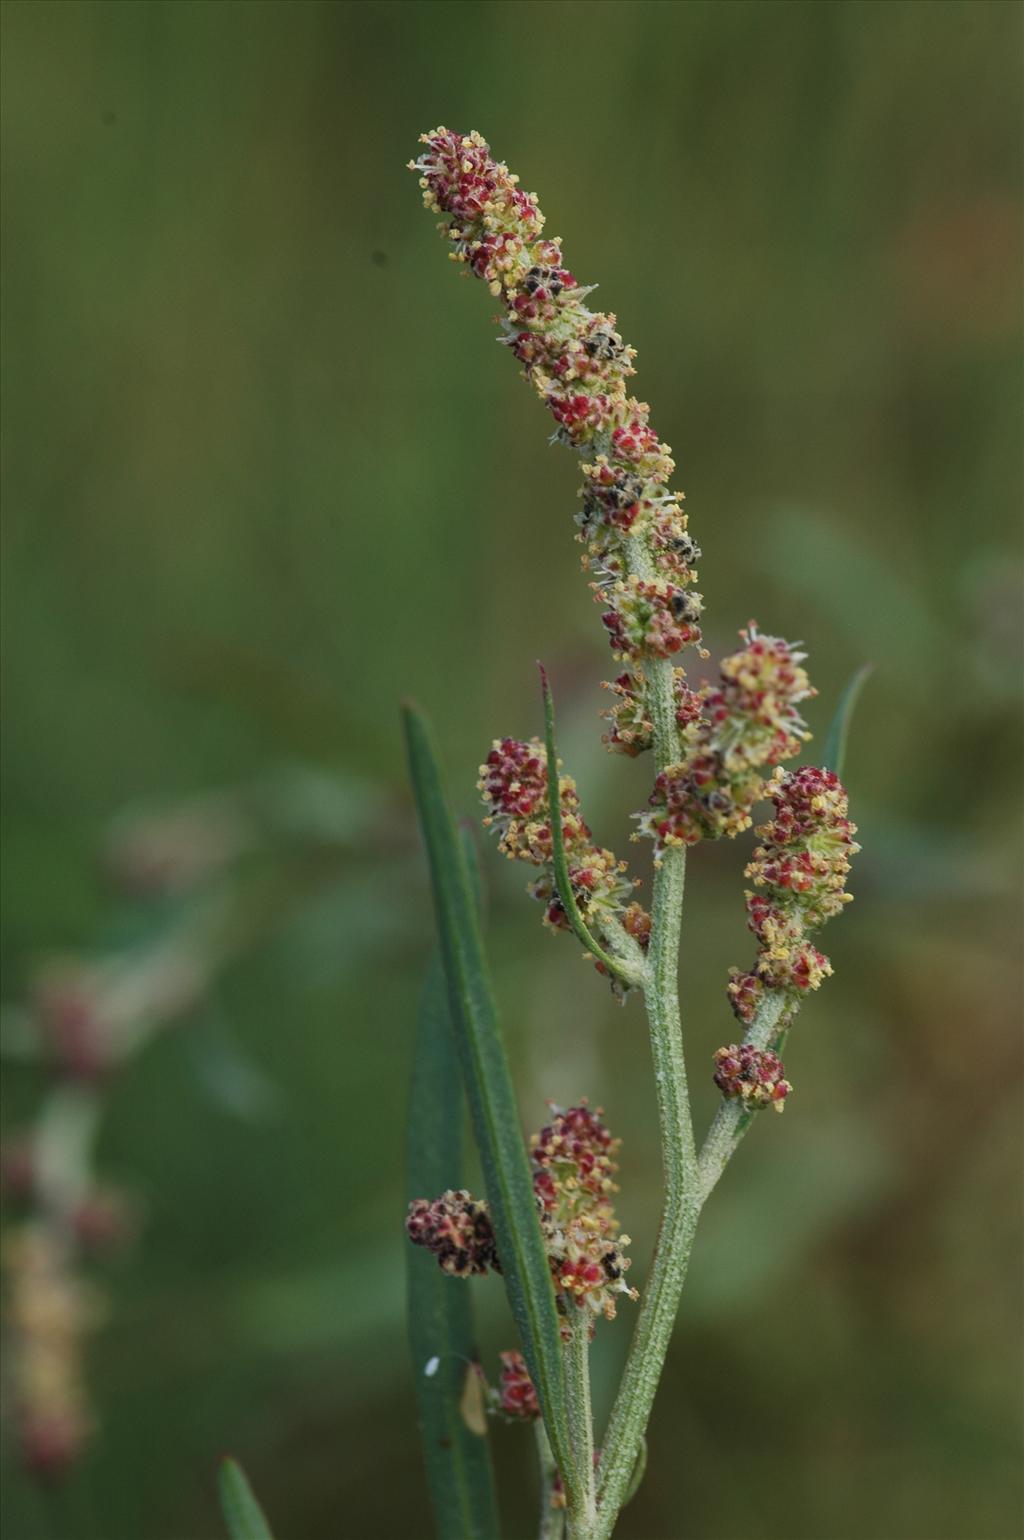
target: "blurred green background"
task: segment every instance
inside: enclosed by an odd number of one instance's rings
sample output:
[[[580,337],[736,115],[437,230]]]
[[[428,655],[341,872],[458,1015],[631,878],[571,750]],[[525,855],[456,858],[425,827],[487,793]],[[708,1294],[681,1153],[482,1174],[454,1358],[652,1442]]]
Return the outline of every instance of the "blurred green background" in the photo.
[[[146,1047],[111,1085],[99,1163],[143,1198],[147,1218],[136,1253],[102,1275],[108,1315],[88,1358],[98,1437],[66,1489],[40,1494],[8,1459],[7,1540],[213,1540],[215,1459],[227,1447],[243,1459],[284,1540],[414,1536],[429,1532],[402,1318],[404,1101],[411,1032],[432,922],[402,765],[396,703],[412,693],[434,714],[460,808],[473,813],[475,768],[493,735],[539,730],[535,657],[553,670],[567,758],[600,838],[623,851],[650,767],[603,754],[596,715],[610,658],[572,544],[576,468],[494,337],[489,296],[456,278],[404,164],[436,122],[479,128],[540,199],[571,263],[639,351],[638,389],[681,466],[716,656],[748,618],[809,645],[819,734],[850,671],[874,661],[846,771],[862,842],[851,911],[824,939],[837,975],[808,1007],[786,1054],[796,1092],[786,1117],[756,1130],[710,1205],[651,1431],[649,1475],[620,1527],[628,1540],[1013,1540],[1020,1535],[1019,683],[1021,7],[981,0],[820,3],[108,3],[7,0],[3,17],[4,207],[5,998],[17,1009],[47,955],[129,949],[165,921],[161,904],[125,904],[100,860],[115,815],[215,791],[274,787],[274,832],[214,880],[244,915],[243,940],[194,1013]],[[489,850],[490,944],[527,1127],[541,1124],[544,1098],[592,1097],[624,1139],[620,1207],[641,1276],[657,1218],[659,1173],[642,1011],[615,1007],[566,941],[545,935],[514,871]],[[734,1029],[722,989],[729,963],[747,964],[740,847],[699,849],[691,864],[682,975],[699,1120],[711,1116],[710,1054]],[[493,1432],[511,1536],[532,1533],[531,1449],[520,1429]],[[37,1067],[15,1064],[4,1077],[9,1128],[29,1117],[46,1083]],[[599,1337],[597,1377],[603,1401],[629,1335],[629,1307]],[[480,1286],[485,1357],[511,1342],[499,1289]]]

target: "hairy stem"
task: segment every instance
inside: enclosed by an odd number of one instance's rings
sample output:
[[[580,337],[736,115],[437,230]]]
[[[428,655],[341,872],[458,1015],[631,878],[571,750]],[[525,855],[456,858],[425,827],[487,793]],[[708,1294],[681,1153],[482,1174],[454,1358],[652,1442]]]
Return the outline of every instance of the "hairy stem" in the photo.
[[[630,1352],[608,1426],[600,1468],[598,1540],[609,1536],[630,1485],[673,1329],[699,1209],[697,1194],[697,1165],[683,1049],[678,994],[678,957],[685,879],[685,850],[665,851],[655,873],[648,979],[644,996],[649,1019],[663,1157],[664,1201],[657,1243],[643,1294]],[[659,771],[679,758],[672,665],[659,659],[645,662],[654,735],[655,757]]]
[[[700,1152],[698,1164],[699,1180],[699,1206],[703,1205],[718,1181],[756,1114],[747,1109],[738,1097],[722,1101],[717,1111]],[[781,1028],[783,1032],[789,1023],[783,1021],[790,999],[784,991],[775,989],[767,992],[762,999],[744,1039],[745,1043],[762,1050],[767,1048]]]
[[[564,1528],[564,1508],[554,1504],[557,1469],[544,1425],[540,1418],[534,1423],[540,1479],[540,1514],[538,1530],[538,1540],[563,1540]]]
[[[594,1447],[589,1372],[589,1359],[591,1315],[587,1308],[571,1308],[571,1335],[564,1349],[566,1388],[570,1435],[578,1489],[583,1495],[582,1502],[569,1510],[569,1540],[591,1540],[596,1532],[596,1503],[594,1469]]]

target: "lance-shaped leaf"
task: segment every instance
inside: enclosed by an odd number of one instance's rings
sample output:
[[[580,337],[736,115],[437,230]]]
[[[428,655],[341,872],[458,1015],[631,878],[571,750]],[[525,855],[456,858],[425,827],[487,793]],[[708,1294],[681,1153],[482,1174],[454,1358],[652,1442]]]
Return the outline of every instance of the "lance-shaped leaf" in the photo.
[[[611,974],[631,985],[639,981],[639,972],[620,959],[612,957],[591,934],[581,914],[572,889],[565,847],[561,810],[553,699],[546,671],[540,666],[545,715],[545,728],[549,814],[552,848],[552,868],[558,897],[571,929],[586,948]]]
[[[411,1245],[406,1248],[408,1329],[426,1470],[439,1540],[496,1540],[500,1532],[489,1440],[469,1427],[460,1404],[477,1355],[470,1282],[445,1275],[432,1255]],[[443,965],[438,952],[429,965],[418,1018],[407,1132],[407,1198],[433,1197],[444,1189],[462,1187],[465,1104],[461,1072],[450,1020]],[[475,867],[475,855],[466,839],[467,863]]]
[[[873,671],[874,665],[869,663],[861,666],[852,676],[841,696],[826,735],[822,760],[824,768],[834,771],[841,778],[843,774],[849,730],[853,712],[865,683]]]
[[[417,707],[406,705],[403,716],[412,782],[429,863],[450,1011],[506,1287],[556,1459],[563,1476],[570,1510],[577,1506],[580,1496],[572,1464],[554,1291],[535,1203],[532,1181],[495,1004],[491,990],[469,872],[452,817],[429,724]]]
[[[230,1540],[274,1540],[264,1514],[250,1486],[242,1467],[233,1458],[227,1457],[221,1461],[218,1481],[221,1506]]]

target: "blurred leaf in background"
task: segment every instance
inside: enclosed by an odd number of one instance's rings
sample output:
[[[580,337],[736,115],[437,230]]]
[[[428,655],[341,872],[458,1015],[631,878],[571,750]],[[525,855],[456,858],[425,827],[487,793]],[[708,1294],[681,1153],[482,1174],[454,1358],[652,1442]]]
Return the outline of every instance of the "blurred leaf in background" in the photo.
[[[42,956],[105,948],[115,910],[98,860],[110,822],[130,808],[287,783],[304,898],[218,978],[215,1020],[156,1037],[113,1087],[98,1154],[146,1198],[139,1252],[111,1278],[109,1315],[88,1362],[100,1430],[83,1468],[61,1492],[38,1492],[12,1467],[3,1496],[10,1540],[214,1540],[218,1456],[236,1451],[279,1530],[302,1540],[418,1534],[425,1506],[402,1321],[402,1107],[431,916],[402,767],[396,702],[414,693],[437,723],[459,810],[475,811],[475,768],[494,734],[539,732],[533,658],[545,657],[560,681],[560,735],[602,844],[621,844],[649,772],[604,755],[597,719],[608,656],[572,544],[575,474],[494,338],[486,295],[454,282],[404,164],[434,122],[479,128],[539,195],[581,281],[594,281],[639,353],[638,389],[676,452],[702,559],[711,650],[724,651],[747,618],[809,644],[819,748],[839,689],[865,657],[876,664],[845,767],[863,851],[851,910],[830,949],[837,977],[805,1013],[786,1058],[797,1091],[788,1116],[749,1140],[710,1209],[651,1432],[648,1475],[622,1521],[623,1540],[1015,1540],[1022,1528],[1019,1452],[1021,1127],[1019,1034],[1021,9],[992,0],[479,3],[280,3],[276,0],[9,0],[3,9],[5,848],[2,878],[5,999],[22,1000]],[[490,947],[524,1113],[532,1123],[546,1097],[603,1101],[624,1137],[621,1204],[641,1276],[658,1209],[649,1062],[638,1008],[615,1008],[494,858]],[[730,1028],[725,971],[745,956],[741,847],[701,849],[692,864],[682,972],[699,1120],[714,1106],[709,1058]],[[494,1440],[509,1534],[531,1530],[530,1450],[501,1428]],[[6,1121],[16,1127],[36,1104],[38,1071],[21,1063],[5,1073]],[[345,831],[325,872],[301,828],[333,809]],[[508,1344],[500,1295],[480,1289],[484,1353]],[[606,1396],[628,1329],[623,1321],[594,1368]]]

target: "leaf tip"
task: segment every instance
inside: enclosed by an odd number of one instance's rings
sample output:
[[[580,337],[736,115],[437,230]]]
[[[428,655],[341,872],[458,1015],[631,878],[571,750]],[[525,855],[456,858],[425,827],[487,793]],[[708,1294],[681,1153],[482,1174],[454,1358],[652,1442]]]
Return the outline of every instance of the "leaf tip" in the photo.
[[[823,756],[823,766],[841,776],[844,769],[847,743],[852,715],[863,688],[876,666],[873,661],[863,663],[854,673],[843,691],[826,734]]]

